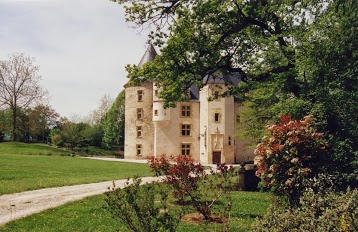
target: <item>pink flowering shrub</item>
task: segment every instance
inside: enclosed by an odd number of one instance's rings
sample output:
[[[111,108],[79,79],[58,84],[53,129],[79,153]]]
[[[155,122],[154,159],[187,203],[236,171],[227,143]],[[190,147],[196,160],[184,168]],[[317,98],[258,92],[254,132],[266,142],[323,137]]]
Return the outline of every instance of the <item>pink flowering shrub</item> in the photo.
[[[293,120],[290,115],[281,115],[279,124],[269,126],[267,129],[268,135],[264,137],[262,143],[258,144],[255,153],[255,163],[258,169],[256,175],[261,178],[262,184],[276,194],[285,197],[291,205],[297,204],[302,193],[305,187],[305,180],[309,179],[317,175],[324,163],[327,146],[322,133],[318,133],[310,123],[314,120],[313,116],[307,116],[302,120]]]

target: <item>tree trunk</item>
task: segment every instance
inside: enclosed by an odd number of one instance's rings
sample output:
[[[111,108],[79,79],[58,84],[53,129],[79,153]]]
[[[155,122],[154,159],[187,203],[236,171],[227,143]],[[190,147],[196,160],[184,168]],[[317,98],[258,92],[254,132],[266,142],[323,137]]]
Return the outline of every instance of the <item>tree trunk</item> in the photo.
[[[13,113],[13,126],[12,131],[13,137],[13,141],[17,141],[17,130],[16,132],[17,128],[17,108],[16,106],[12,109]]]

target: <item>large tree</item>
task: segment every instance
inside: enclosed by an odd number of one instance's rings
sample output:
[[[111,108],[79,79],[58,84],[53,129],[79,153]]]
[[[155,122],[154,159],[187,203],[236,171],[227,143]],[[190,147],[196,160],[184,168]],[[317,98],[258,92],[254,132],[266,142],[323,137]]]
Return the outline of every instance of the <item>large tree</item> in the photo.
[[[240,76],[241,81],[239,86],[232,86],[226,94],[233,94],[243,102],[242,129],[242,134],[258,140],[263,130],[263,125],[283,113],[299,118],[306,114],[316,115],[318,128],[326,133],[331,145],[332,166],[328,170],[335,170],[339,173],[357,173],[358,123],[354,116],[358,114],[357,101],[358,83],[357,53],[358,1],[350,0],[310,0],[306,1],[288,0],[163,0],[116,0],[125,7],[127,20],[140,27],[148,25],[153,29],[149,36],[153,43],[161,48],[161,52],[154,61],[141,66],[127,65],[130,81],[134,83],[149,79],[157,81],[162,89],[161,97],[166,100],[166,106],[174,106],[176,102],[182,100],[182,90],[194,84],[201,88],[205,83],[206,77],[219,73],[224,75],[234,73]],[[226,79],[229,85],[231,79]]]
[[[10,108],[12,112],[12,132],[13,140],[17,141],[17,133],[18,127],[17,123],[18,111],[20,109],[25,109],[32,105],[40,102],[45,95],[45,91],[40,87],[39,82],[41,78],[39,74],[39,66],[36,65],[33,58],[28,57],[23,54],[12,54],[8,60],[0,60],[0,107],[6,108]]]

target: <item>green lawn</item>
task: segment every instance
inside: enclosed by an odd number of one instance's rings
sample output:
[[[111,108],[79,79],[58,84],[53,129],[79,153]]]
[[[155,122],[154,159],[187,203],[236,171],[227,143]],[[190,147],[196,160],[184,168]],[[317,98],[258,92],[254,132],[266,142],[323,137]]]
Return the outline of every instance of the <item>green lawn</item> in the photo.
[[[0,229],[1,232],[10,231],[27,231],[40,232],[45,231],[49,232],[54,231],[100,231],[113,232],[118,231],[127,232],[128,230],[116,220],[112,218],[110,213],[105,209],[104,195],[100,195],[86,198],[77,202],[69,203],[63,206],[54,209],[50,209],[45,211],[7,224]],[[271,195],[267,193],[249,192],[234,192],[233,197],[233,203],[231,231],[250,231],[251,225],[255,218],[261,216],[266,213],[267,208],[271,202]],[[197,231],[220,231],[221,225],[198,225],[188,224],[181,222],[178,228],[178,232]]]
[[[151,176],[150,169],[146,164],[125,163],[84,159],[74,156],[69,152],[42,144],[31,144],[7,142],[8,143],[0,143],[0,195],[44,188],[99,182],[110,180],[122,179],[136,175],[141,176]]]
[[[147,176],[151,175],[148,165],[144,164],[137,164],[81,159],[68,152],[41,144],[7,143],[0,143],[0,194],[13,193],[33,189],[96,182],[133,177],[134,175]],[[0,228],[0,231],[119,231],[127,231],[125,227],[119,221],[112,218],[110,214],[105,208],[104,195],[100,195],[86,198],[82,200],[74,202],[11,222]],[[255,218],[265,214],[267,208],[271,202],[271,195],[268,193],[248,192],[234,192],[233,197],[233,208],[231,216],[231,231],[250,231],[250,227]],[[178,228],[178,232],[193,231],[221,231],[221,225],[198,225],[188,224],[181,222]]]

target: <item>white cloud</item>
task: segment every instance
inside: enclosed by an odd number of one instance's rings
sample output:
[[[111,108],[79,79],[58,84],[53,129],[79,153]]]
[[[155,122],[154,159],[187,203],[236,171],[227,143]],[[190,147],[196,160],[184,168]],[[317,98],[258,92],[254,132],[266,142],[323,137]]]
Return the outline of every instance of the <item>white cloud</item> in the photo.
[[[146,34],[138,35],[138,31],[129,28],[124,21],[123,10],[121,6],[108,0],[85,0],[17,1],[13,4],[8,1],[0,0],[0,20],[5,27],[0,27],[0,48],[0,58],[4,58],[8,54],[15,52],[22,52],[35,58],[40,67],[43,85],[49,92],[52,97],[52,105],[61,115],[69,117],[73,114],[85,115],[96,107],[99,100],[104,94],[110,94],[113,98],[119,93],[127,80],[124,66],[129,63],[138,63],[145,50]]]

